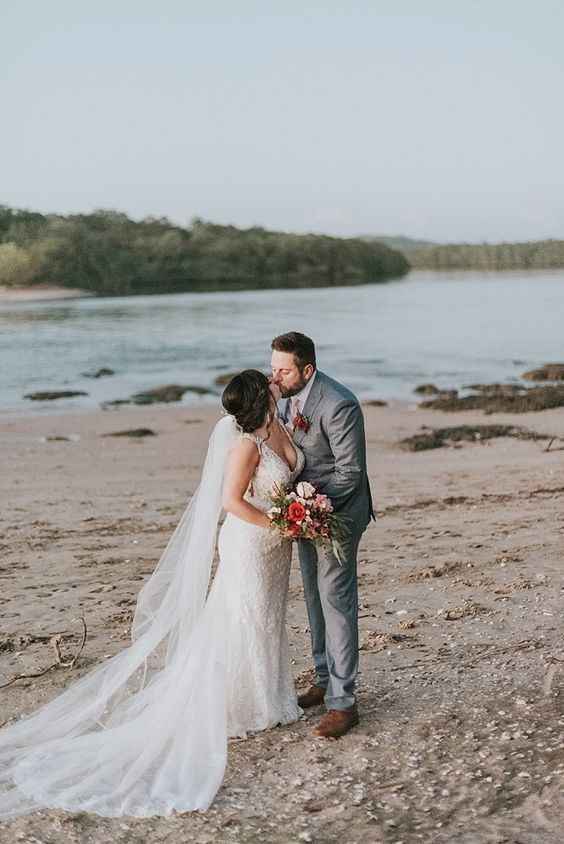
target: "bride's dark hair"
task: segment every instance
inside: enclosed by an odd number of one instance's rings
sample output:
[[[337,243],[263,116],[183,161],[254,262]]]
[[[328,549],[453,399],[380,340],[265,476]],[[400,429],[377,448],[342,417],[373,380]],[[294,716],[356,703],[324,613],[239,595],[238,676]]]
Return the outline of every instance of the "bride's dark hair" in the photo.
[[[243,431],[249,433],[259,428],[265,423],[270,407],[271,396],[268,379],[262,372],[252,369],[248,369],[236,375],[229,381],[222,394],[222,405],[228,413],[233,415]]]

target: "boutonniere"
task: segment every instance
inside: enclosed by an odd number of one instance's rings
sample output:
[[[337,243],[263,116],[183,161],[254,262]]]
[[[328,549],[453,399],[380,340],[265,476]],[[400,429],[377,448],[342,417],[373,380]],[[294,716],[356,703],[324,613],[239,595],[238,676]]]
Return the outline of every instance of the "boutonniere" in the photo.
[[[293,423],[293,428],[294,432],[297,430],[303,430],[305,434],[309,429],[311,424],[309,418],[305,416],[298,412],[294,418]]]

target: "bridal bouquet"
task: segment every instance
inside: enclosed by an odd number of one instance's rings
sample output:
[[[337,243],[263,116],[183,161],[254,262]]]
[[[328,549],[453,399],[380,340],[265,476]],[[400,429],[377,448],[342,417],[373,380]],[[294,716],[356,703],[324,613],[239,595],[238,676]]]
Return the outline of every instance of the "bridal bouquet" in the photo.
[[[333,512],[333,507],[328,496],[318,493],[313,485],[305,481],[297,484],[294,488],[276,485],[271,496],[272,506],[267,513],[273,525],[286,537],[294,539],[306,539],[322,544],[332,544],[335,550],[345,535],[344,520]]]

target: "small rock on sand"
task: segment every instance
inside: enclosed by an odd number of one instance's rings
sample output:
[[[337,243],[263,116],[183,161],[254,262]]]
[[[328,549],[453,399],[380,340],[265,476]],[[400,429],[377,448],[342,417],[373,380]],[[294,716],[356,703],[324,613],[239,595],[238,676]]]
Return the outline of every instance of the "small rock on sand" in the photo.
[[[199,395],[212,394],[211,390],[200,386],[171,384],[154,388],[137,393],[131,396],[131,402],[138,404],[167,403],[180,401],[185,392],[192,392]]]
[[[140,405],[162,403],[171,403],[180,401],[186,392],[190,392],[200,395],[214,395],[213,391],[207,388],[196,385],[183,385],[171,384],[157,387],[134,394],[126,399],[119,399],[103,402],[102,407],[109,407],[130,404],[138,404]]]
[[[424,383],[426,384],[418,385],[414,390],[415,393],[421,395],[437,395],[440,391],[436,385],[429,383]]]
[[[80,391],[65,390],[63,391],[39,391],[23,395],[25,399],[29,399],[33,401],[45,401],[54,400],[62,398],[68,398],[80,396],[88,396],[88,392]]]
[[[111,376],[115,374],[115,371],[110,368],[106,367],[102,367],[97,370],[82,373],[83,377],[98,379],[98,378],[103,377]]]
[[[139,438],[149,436],[156,436],[156,433],[152,429],[146,428],[136,428],[134,429],[129,429],[121,431],[113,432],[102,434],[103,437],[132,437]]]
[[[522,374],[523,379],[534,381],[564,381],[564,363],[550,363],[544,365],[540,368],[528,371]]]

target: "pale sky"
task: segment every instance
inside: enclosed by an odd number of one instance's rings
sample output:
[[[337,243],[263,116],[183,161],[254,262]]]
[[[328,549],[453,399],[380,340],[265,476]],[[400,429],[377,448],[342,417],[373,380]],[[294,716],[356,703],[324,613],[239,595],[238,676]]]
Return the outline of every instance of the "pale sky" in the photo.
[[[522,240],[564,236],[564,5],[561,0],[354,0],[348,2],[188,0],[97,0],[92,4],[68,0],[20,0],[4,4],[0,13],[0,100],[1,108],[0,203],[48,212],[72,213],[112,207],[138,219],[148,215],[165,216],[185,226],[194,215],[220,223],[338,234],[402,234],[442,241]]]

